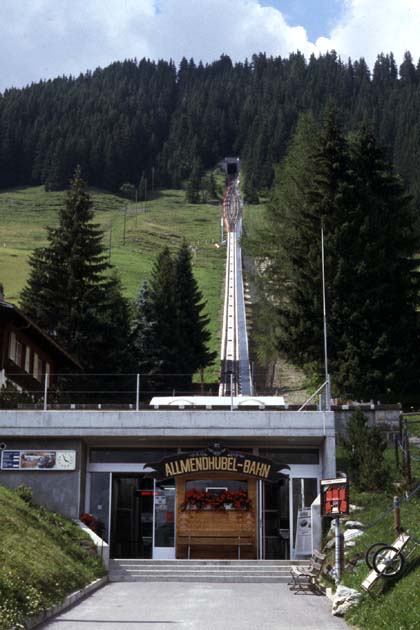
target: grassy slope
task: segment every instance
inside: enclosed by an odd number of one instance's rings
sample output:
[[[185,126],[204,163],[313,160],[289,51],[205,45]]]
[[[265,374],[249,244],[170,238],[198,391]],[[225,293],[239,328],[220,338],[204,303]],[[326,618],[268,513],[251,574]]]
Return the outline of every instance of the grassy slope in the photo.
[[[89,542],[90,538],[73,523],[54,513],[27,504],[13,492],[0,485],[0,531],[1,551],[0,574],[0,629],[4,630],[20,623],[27,616],[34,615],[63,600],[65,596],[91,582],[104,574],[104,570]]]
[[[360,605],[351,611],[347,618],[350,623],[360,629],[367,630],[416,630],[420,627],[420,592],[418,587],[420,578],[420,546],[409,559],[408,570],[405,576],[396,581],[380,582],[386,586],[383,592],[375,597],[365,594]],[[353,513],[352,517],[368,525],[381,515],[392,503],[392,494],[378,493],[357,493],[351,489],[351,503],[361,506],[362,510]],[[393,512],[359,538],[356,546],[345,553],[347,559],[364,554],[371,544],[378,542],[392,544],[396,537],[393,525]],[[416,537],[420,539],[420,492],[412,500],[401,505],[401,523],[405,530],[409,529]],[[361,590],[361,584],[369,571],[363,560],[353,572],[346,571],[343,581],[346,585]],[[413,461],[413,475],[420,480],[420,463]],[[391,466],[395,469],[393,448],[386,453]],[[420,455],[420,449],[411,448],[413,454]],[[339,461],[338,466],[345,470],[345,462]]]
[[[220,219],[220,210],[217,205],[205,204],[193,205],[185,203],[185,196],[182,191],[172,190],[157,193],[156,198],[146,204],[150,212],[142,214],[126,214],[126,242],[123,246],[124,216],[123,208],[136,206],[123,198],[97,190],[91,190],[94,203],[95,219],[105,232],[105,245],[111,244],[111,261],[120,272],[125,294],[132,299],[136,296],[140,285],[148,278],[157,254],[165,246],[175,250],[185,238],[194,248],[193,262],[196,277],[207,304],[206,310],[210,318],[210,329],[212,334],[211,349],[220,352],[219,342],[225,255],[225,250],[215,248],[214,243],[219,239]],[[26,187],[0,193],[0,280],[5,286],[6,298],[12,302],[17,303],[28,274],[28,259],[33,248],[47,244],[45,227],[57,225],[58,210],[64,201],[65,193],[46,193],[42,187]],[[207,372],[206,376],[210,380],[218,377],[217,362],[214,369]],[[136,204],[139,208],[145,204]],[[112,224],[112,240],[110,228]]]

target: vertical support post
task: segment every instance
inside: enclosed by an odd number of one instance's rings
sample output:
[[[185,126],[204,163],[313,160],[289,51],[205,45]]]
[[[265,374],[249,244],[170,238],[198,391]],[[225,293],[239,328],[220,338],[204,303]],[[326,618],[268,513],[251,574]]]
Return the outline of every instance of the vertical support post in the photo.
[[[394,518],[394,527],[397,533],[398,534],[399,534],[401,530],[400,511],[400,503],[399,498],[398,496],[394,496],[393,502]]]
[[[48,372],[45,373],[44,392],[44,411],[47,411],[48,401],[47,397],[48,395],[48,390],[49,376]]]
[[[407,482],[409,486],[412,481],[411,466],[411,457],[410,452],[409,435],[407,422],[405,419],[404,424],[404,439],[403,444],[406,458],[406,462]]]
[[[139,411],[140,395],[140,376],[139,372],[136,376],[136,411]]]
[[[342,573],[342,562],[341,564],[342,556],[342,538],[340,532],[340,521],[339,517],[335,517],[335,554],[336,568],[335,566],[336,572],[336,581],[337,585],[340,582]]]
[[[399,458],[399,450],[398,437],[396,433],[394,436],[394,445],[395,455],[395,459],[396,469],[398,473],[400,469]]]
[[[231,401],[231,411],[233,411],[233,374],[231,371],[230,376],[230,383]]]

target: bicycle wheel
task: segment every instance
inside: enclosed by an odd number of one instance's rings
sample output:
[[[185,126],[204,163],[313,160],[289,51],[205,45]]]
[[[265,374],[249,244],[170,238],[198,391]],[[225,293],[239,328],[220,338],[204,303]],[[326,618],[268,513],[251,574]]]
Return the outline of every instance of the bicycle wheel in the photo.
[[[405,564],[405,558],[401,551],[392,546],[388,545],[381,548],[374,554],[372,562],[374,570],[383,577],[388,578],[395,578],[403,572]]]
[[[367,550],[365,554],[365,561],[368,567],[372,570],[374,569],[373,564],[373,557],[374,555],[379,549],[387,546],[387,544],[382,542],[378,542],[371,545]]]

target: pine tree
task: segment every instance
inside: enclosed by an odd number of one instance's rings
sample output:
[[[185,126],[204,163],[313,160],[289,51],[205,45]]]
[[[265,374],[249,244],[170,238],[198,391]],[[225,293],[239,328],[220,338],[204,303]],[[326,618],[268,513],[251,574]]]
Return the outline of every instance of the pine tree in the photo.
[[[149,313],[150,321],[154,323],[154,332],[153,337],[157,345],[154,351],[155,362],[159,369],[159,388],[163,391],[172,391],[176,382],[175,375],[179,373],[179,333],[175,293],[176,291],[174,262],[170,251],[166,246],[157,257],[152,272],[149,284],[149,301],[150,309]]]
[[[161,364],[160,341],[157,335],[157,323],[152,307],[148,283],[144,282],[140,290],[131,321],[130,344],[130,354],[132,358],[132,368],[133,372],[141,374],[143,385],[142,390],[145,384],[147,390],[156,389],[159,380],[154,377],[155,374],[159,374],[161,369]]]
[[[192,169],[190,177],[187,181],[186,186],[186,200],[188,203],[195,204],[200,202],[201,173],[201,168],[197,161],[195,161]]]
[[[191,253],[188,245],[185,241],[180,248],[175,261],[175,281],[176,291],[175,295],[177,315],[177,328],[178,332],[177,343],[179,347],[179,371],[186,376],[182,379],[184,387],[191,388],[193,374],[198,370],[202,370],[213,362],[216,357],[216,353],[210,352],[208,346],[211,336],[208,330],[209,318],[203,312],[206,305],[193,273]]]
[[[93,217],[92,202],[78,167],[71,181],[64,207],[59,210],[59,224],[57,228],[48,228],[48,246],[34,250],[29,263],[31,268],[28,282],[22,293],[22,309],[79,360],[85,370],[93,372],[109,372],[122,370],[128,335],[128,312],[126,302],[122,296],[119,281],[111,272],[102,240],[102,233],[98,226],[92,222]]]
[[[365,126],[352,140],[350,147],[354,181],[352,206],[336,227],[337,262],[334,291],[336,312],[335,321],[336,350],[334,364],[335,381],[341,391],[352,397],[397,401],[415,392],[418,384],[419,362],[413,348],[417,346],[419,338],[417,310],[420,285],[415,257],[420,245],[415,228],[416,214],[411,200],[405,192],[401,181],[395,175],[371,128]]]
[[[387,445],[380,430],[377,426],[369,427],[367,418],[363,413],[361,409],[357,409],[351,416],[347,426],[347,434],[344,440],[344,446],[347,451],[347,455],[349,463],[349,475],[351,483],[360,491],[370,491],[379,490],[384,491],[388,484],[390,479],[390,471],[384,457],[384,453],[387,449]]]
[[[419,364],[413,349],[419,338],[417,311],[419,297],[419,278],[414,257],[419,245],[415,230],[415,215],[410,201],[370,130],[365,129],[349,144],[341,133],[334,113],[330,112],[322,132],[317,134],[308,119],[302,119],[277,179],[263,229],[253,247],[264,265],[263,289],[275,322],[277,348],[281,354],[311,375],[322,377],[323,365],[322,294],[320,228],[324,228],[329,360],[333,384],[337,393],[347,397],[398,401],[414,393],[419,380]]]

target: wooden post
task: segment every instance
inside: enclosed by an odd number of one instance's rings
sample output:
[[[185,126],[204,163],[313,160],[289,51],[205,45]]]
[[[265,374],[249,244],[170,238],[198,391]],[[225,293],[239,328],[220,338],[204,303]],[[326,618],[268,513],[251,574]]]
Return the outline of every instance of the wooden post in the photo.
[[[394,516],[394,527],[397,533],[399,534],[401,530],[400,513],[400,503],[399,498],[398,496],[394,496],[393,502]]]
[[[411,468],[411,459],[409,441],[409,435],[407,422],[405,419],[404,424],[404,445],[406,460],[406,476],[408,485],[410,485],[412,481]]]
[[[343,552],[342,548],[343,538],[340,532],[340,520],[338,516],[335,519],[335,558],[336,564],[335,568],[336,574],[336,581],[337,585],[341,580],[342,572],[342,562]]]
[[[398,435],[396,434],[394,434],[394,446],[395,458],[395,462],[397,471],[398,473],[400,469],[399,456],[399,446]]]

